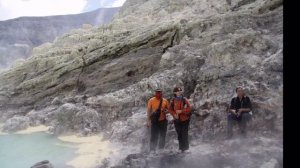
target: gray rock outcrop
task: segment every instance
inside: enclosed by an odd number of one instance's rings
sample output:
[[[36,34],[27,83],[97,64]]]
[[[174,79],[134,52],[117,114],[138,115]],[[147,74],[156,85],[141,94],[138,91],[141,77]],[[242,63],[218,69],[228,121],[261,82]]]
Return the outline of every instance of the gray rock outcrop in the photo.
[[[44,160],[44,161],[39,162],[35,164],[32,166],[30,167],[33,168],[53,168],[53,166],[48,160]]]
[[[5,122],[3,127],[3,131],[12,132],[25,129],[28,127],[29,127],[30,121],[29,117],[25,116],[14,116],[14,117],[9,119]]]
[[[129,157],[128,162],[118,164],[122,166],[133,166],[131,156],[138,159],[137,167],[143,167],[148,161],[141,158],[148,149],[149,131],[146,127],[146,102],[153,94],[153,90],[159,87],[164,90],[164,97],[171,99],[173,86],[183,86],[185,96],[189,98],[193,106],[193,112],[190,128],[190,139],[194,149],[200,149],[203,142],[212,145],[223,144],[229,152],[241,148],[243,155],[235,153],[231,156],[219,156],[223,148],[214,148],[214,154],[207,156],[192,152],[188,158],[194,160],[203,156],[203,164],[211,162],[220,162],[219,166],[240,167],[244,158],[251,158],[245,163],[245,167],[276,166],[281,165],[282,154],[283,106],[283,11],[281,0],[238,0],[234,1],[198,0],[185,1],[179,0],[166,1],[160,0],[127,0],[111,23],[97,28],[83,28],[75,30],[58,38],[52,43],[45,44],[34,49],[32,57],[15,65],[13,69],[0,73],[0,120],[7,120],[17,114],[27,116],[30,111],[35,110],[45,115],[45,124],[53,126],[52,131],[58,132],[72,131],[87,134],[93,133],[88,123],[113,143],[122,143],[123,158]],[[249,136],[259,140],[253,142],[249,139],[245,146],[251,146],[261,150],[252,154],[238,142],[234,145],[236,139],[224,142],[226,126],[226,115],[231,98],[235,96],[235,87],[239,85],[244,87],[253,104],[253,119],[249,126]],[[173,124],[169,122],[166,149],[175,151],[177,146],[176,134]],[[117,165],[115,161],[108,158],[110,166]],[[173,158],[171,156],[163,154],[158,157]],[[227,162],[233,158],[237,158],[235,162]],[[146,159],[154,159],[147,155]],[[256,157],[257,162],[253,163]]]
[[[22,61],[30,56],[33,48],[47,42],[52,42],[56,37],[61,36],[65,33],[78,28],[82,27],[97,26],[110,22],[114,15],[118,12],[119,8],[102,8],[94,11],[81,14],[67,15],[54,16],[40,17],[22,17],[8,20],[4,21],[0,21],[0,70],[5,68],[9,68],[15,61]]]
[[[266,143],[263,141],[270,141],[270,139],[250,138],[248,139],[239,139],[209,144],[200,144],[191,148],[190,153],[180,153],[175,150],[170,150],[160,151],[154,154],[138,153],[128,155],[121,163],[111,167],[114,168],[122,168],[127,167],[134,168],[143,167],[147,168],[154,167],[159,167],[163,168],[166,167],[183,168],[181,167],[197,168],[201,167],[214,168],[218,167],[229,168],[243,167],[252,168],[258,167],[263,168],[278,168],[283,167],[282,150],[280,142],[273,141]]]

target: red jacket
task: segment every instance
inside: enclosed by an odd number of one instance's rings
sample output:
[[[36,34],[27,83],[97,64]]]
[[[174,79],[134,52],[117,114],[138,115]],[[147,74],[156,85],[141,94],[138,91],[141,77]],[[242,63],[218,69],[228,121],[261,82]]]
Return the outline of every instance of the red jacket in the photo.
[[[175,119],[176,114],[176,110],[182,110],[182,113],[178,115],[180,121],[185,121],[189,119],[189,115],[192,109],[192,107],[190,103],[187,98],[183,98],[182,100],[178,100],[174,98],[172,98],[174,99],[170,101],[168,110],[172,115]],[[184,103],[183,101],[185,101],[185,107],[183,107]]]

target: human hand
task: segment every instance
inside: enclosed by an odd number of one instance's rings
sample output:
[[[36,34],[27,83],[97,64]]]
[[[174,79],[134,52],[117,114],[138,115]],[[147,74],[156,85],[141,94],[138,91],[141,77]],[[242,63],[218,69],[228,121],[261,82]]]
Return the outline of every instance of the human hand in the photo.
[[[242,109],[238,109],[237,112],[237,114],[240,114],[244,111]]]
[[[174,114],[174,118],[177,119],[179,118],[177,113],[175,116]]]
[[[150,127],[151,125],[151,121],[149,119],[147,122],[147,127]]]
[[[181,114],[182,112],[182,110],[176,110],[177,115],[178,114]]]
[[[237,115],[236,110],[231,110],[231,112],[232,114]]]

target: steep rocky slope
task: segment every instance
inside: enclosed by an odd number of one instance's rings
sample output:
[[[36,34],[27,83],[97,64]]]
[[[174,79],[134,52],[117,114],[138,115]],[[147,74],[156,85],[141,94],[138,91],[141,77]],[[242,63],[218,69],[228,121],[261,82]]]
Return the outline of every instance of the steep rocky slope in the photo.
[[[283,27],[282,22],[283,15],[282,0],[237,0],[233,1],[197,0],[188,1],[174,0],[170,1],[154,0],[127,0],[113,22],[99,28],[86,27],[66,34],[53,42],[45,44],[34,49],[32,57],[22,62],[17,62],[13,69],[0,73],[0,89],[1,121],[5,122],[4,131],[12,131],[32,125],[42,124],[51,125],[51,131],[58,134],[71,131],[86,134],[101,132],[107,139],[123,145],[121,154],[125,160],[118,162],[121,158],[108,158],[102,163],[107,166],[126,167],[166,167],[175,165],[174,158],[181,157],[181,163],[187,163],[191,167],[198,167],[202,158],[201,167],[282,167],[282,131],[283,99],[282,31]],[[177,85],[183,86],[185,96],[191,99],[194,109],[191,124],[190,137],[193,151],[185,157],[170,152],[176,149],[176,135],[172,123],[169,123],[167,139],[167,153],[162,152],[155,156],[144,154],[148,148],[149,129],[145,127],[145,107],[147,99],[153,94],[153,90],[158,87],[163,88],[165,97],[172,98],[172,88]],[[224,142],[226,123],[226,112],[230,100],[234,95],[234,88],[238,85],[242,85],[253,102],[253,119],[250,125],[250,138],[243,140],[235,139]],[[164,166],[159,160],[163,158],[169,160]]]
[[[103,8],[94,11],[81,14],[67,15],[56,16],[38,17],[23,17],[4,21],[0,21],[0,69],[7,68],[11,65],[14,60],[22,58],[28,58],[31,54],[33,48],[47,42],[51,42],[57,37],[62,35],[67,32],[71,31],[73,29],[80,28],[83,24],[98,25],[107,23],[112,20],[113,16],[118,12],[119,8]]]

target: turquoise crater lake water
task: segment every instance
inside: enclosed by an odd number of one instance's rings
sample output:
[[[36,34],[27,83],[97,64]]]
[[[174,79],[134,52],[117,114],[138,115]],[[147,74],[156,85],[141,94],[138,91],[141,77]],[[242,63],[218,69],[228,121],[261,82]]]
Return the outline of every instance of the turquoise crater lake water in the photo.
[[[53,135],[42,132],[38,132],[30,134],[12,134],[0,135],[0,168],[29,168],[34,164],[43,160],[48,160],[52,163],[55,168],[72,168],[65,163],[76,157],[75,150],[76,152],[75,144],[70,143],[62,141]]]

